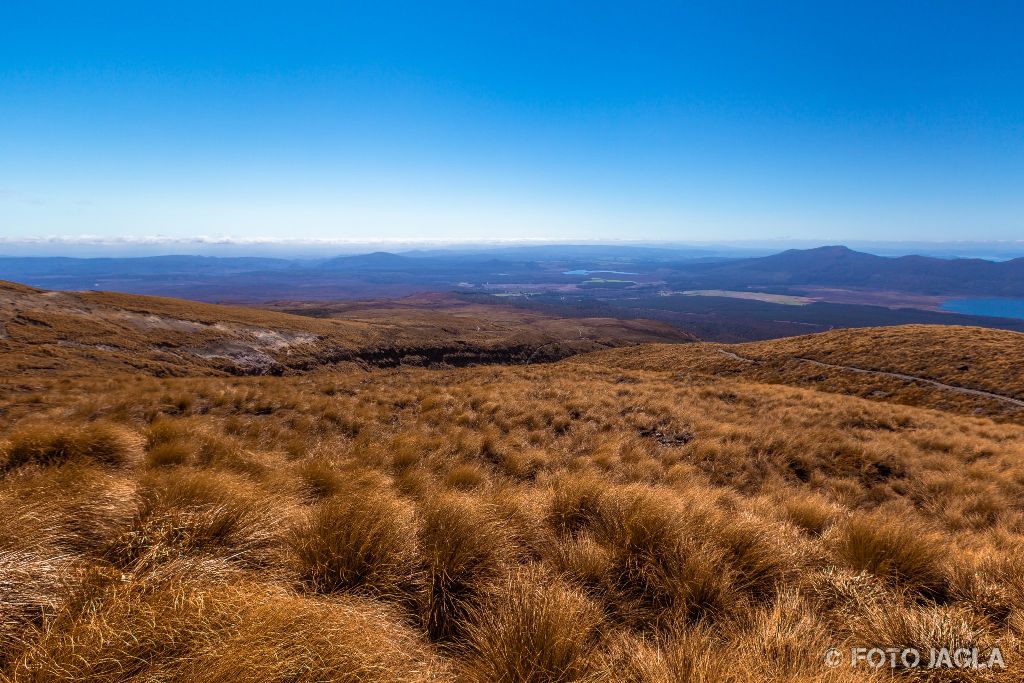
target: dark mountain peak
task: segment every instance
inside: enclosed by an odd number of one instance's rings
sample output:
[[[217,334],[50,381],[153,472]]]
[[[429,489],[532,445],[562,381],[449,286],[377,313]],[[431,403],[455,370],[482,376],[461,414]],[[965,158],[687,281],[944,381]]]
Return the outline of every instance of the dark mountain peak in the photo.
[[[826,245],[824,246],[801,250],[797,249],[787,250],[791,252],[802,252],[810,254],[827,255],[842,255],[863,254],[863,252],[858,252],[844,245]]]
[[[789,268],[798,267],[826,268],[838,263],[847,264],[869,265],[879,263],[888,260],[883,257],[856,251],[841,245],[836,245],[805,249],[792,249],[773,255],[749,260],[764,266]]]
[[[347,260],[351,262],[402,262],[407,261],[408,257],[385,251],[377,251],[365,254],[338,257],[333,260]]]

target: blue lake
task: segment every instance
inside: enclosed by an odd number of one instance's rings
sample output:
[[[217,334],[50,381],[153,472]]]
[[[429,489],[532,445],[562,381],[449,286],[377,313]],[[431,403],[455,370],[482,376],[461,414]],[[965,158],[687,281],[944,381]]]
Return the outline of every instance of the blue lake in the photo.
[[[603,274],[635,275],[637,273],[612,270],[569,270],[562,273],[566,275],[580,275]]]
[[[1004,298],[959,298],[947,300],[941,304],[941,309],[950,312],[965,314],[1024,319],[1024,299]]]

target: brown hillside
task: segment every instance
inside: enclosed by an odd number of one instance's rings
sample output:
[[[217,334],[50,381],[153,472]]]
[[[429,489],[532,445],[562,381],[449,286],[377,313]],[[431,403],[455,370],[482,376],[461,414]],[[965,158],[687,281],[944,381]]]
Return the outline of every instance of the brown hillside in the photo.
[[[941,680],[1018,680],[1024,634],[1024,426],[823,392],[664,369],[609,367],[601,358],[669,359],[665,347],[645,347],[549,364],[441,369],[357,369],[282,377],[40,378],[38,393],[0,392],[0,605],[0,679],[19,681],[181,682],[445,681],[836,682],[880,679],[865,667],[825,667],[826,649],[873,646],[936,647],[1001,648],[1009,669]]]
[[[517,338],[519,320],[436,299],[303,310],[305,316],[104,294],[57,294],[12,286],[4,289],[4,364],[22,371],[0,387],[0,681],[132,683],[314,683],[318,682],[515,683],[821,682],[891,680],[864,666],[826,666],[825,652],[865,647],[937,648],[1000,649],[1007,671],[895,671],[898,680],[1020,680],[1024,647],[1024,429],[1003,399],[876,373],[920,371],[919,354],[929,353],[938,379],[970,349],[1012,350],[1013,339],[962,327],[935,344],[933,327],[839,333],[742,346],[650,344],[586,354],[552,363],[431,368],[324,362],[320,351],[335,343],[384,345],[426,338],[465,348]],[[264,353],[282,364],[294,357],[318,362],[285,376],[229,377],[194,351],[214,344]],[[967,369],[986,390],[1010,391],[1016,378],[977,362]],[[658,330],[598,322],[593,329],[636,336]],[[581,322],[530,318],[546,335]],[[163,364],[194,376],[156,376]]]
[[[742,348],[754,357],[775,358],[790,356],[808,358],[832,364],[860,367],[925,377],[949,384],[993,392],[1024,399],[1024,334],[1001,330],[954,326],[911,325],[905,326],[832,331],[824,334],[778,340],[774,343],[747,344]]]
[[[181,300],[100,292],[51,292],[0,282],[0,375],[11,376],[24,373],[122,371],[162,375],[216,374],[279,374],[350,361],[379,365],[408,364],[468,364],[480,362],[523,362],[558,359],[579,352],[649,341],[691,342],[694,337],[661,323],[599,319],[564,320],[542,314],[478,306],[449,311],[450,302],[435,301],[365,304],[359,315],[319,318],[258,309],[221,306]]]
[[[870,399],[1024,421],[1024,334],[972,327],[916,325],[909,326],[839,330],[813,335],[737,345],[699,344],[684,347],[653,345],[625,352],[611,351],[583,358],[577,362],[602,366],[654,370],[686,376],[734,377],[754,381],[805,387],[835,393],[850,394]]]

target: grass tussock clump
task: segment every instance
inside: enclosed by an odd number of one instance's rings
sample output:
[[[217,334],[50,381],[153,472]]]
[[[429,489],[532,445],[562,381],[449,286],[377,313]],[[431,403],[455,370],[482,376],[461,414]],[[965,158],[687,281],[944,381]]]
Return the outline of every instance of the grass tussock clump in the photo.
[[[71,560],[65,556],[46,556],[36,552],[0,550],[0,667],[13,653],[16,645],[24,636],[25,632],[42,624],[43,619],[56,613],[61,603],[61,596],[67,593],[76,573]]]
[[[296,472],[306,493],[314,500],[319,500],[331,497],[345,489],[347,484],[346,478],[333,463],[314,459],[303,462],[297,467]]]
[[[616,597],[615,606],[621,619],[640,628],[671,626],[682,620],[689,622],[714,619],[728,606],[734,596],[733,576],[721,551],[714,547],[709,537],[697,533],[683,521],[690,515],[690,523],[696,526],[703,517],[700,503],[695,501],[688,511],[669,492],[652,490],[645,487],[629,487],[614,492],[603,503],[595,530],[595,538],[608,550],[611,570],[608,579],[609,588]]]
[[[612,557],[610,552],[590,536],[579,536],[575,538],[561,540],[552,544],[545,554],[545,559],[555,571],[589,592],[599,593],[603,589],[603,585],[612,570]]]
[[[282,517],[288,513],[287,508],[272,496],[262,492],[235,474],[173,471],[154,471],[142,477],[136,514],[130,529],[113,542],[105,555],[121,566],[150,566],[185,556],[219,557],[244,566],[261,567],[278,564]]]
[[[200,683],[316,683],[327,680],[343,683],[374,683],[381,681],[400,683],[427,683],[447,681],[446,668],[415,634],[394,615],[373,602],[352,600],[318,603],[288,595],[280,595],[263,604],[253,605],[244,602],[247,595],[234,596],[247,620],[222,642],[211,644],[196,652],[184,680]]]
[[[551,683],[575,681],[598,680],[599,662],[595,646],[602,617],[600,608],[581,593],[534,568],[517,572],[473,610],[466,635],[467,662],[465,668],[465,680],[480,683],[503,681],[522,683]]]
[[[513,551],[505,528],[494,519],[485,505],[472,498],[463,495],[447,494],[423,501],[420,508],[420,545],[426,571],[424,595],[421,600],[421,619],[431,638],[442,641],[461,636],[464,623],[486,587],[497,579],[507,566]]]
[[[135,502],[135,484],[119,472],[103,467],[75,462],[61,467],[23,469],[7,478],[0,490],[0,549],[50,553],[72,557],[85,556],[91,559],[101,555],[113,539],[131,524]]]
[[[44,625],[28,647],[21,653],[11,667],[14,681],[52,680],[59,681],[87,680],[103,682],[154,679],[169,662],[184,657],[189,649],[189,622],[202,623],[200,617],[210,598],[208,592],[187,590],[180,573],[196,571],[198,567],[179,565],[140,581],[122,581],[112,572],[98,572],[73,597],[57,617]]]
[[[21,427],[11,434],[6,445],[0,452],[0,467],[5,470],[31,465],[47,466],[60,465],[70,462],[90,462],[113,467],[124,465],[133,459],[138,451],[138,441],[122,427],[100,422],[74,426],[57,426],[49,424],[34,424]]]
[[[325,602],[299,596],[279,588],[256,585],[227,572],[199,564],[176,562],[127,580],[107,576],[98,580],[76,605],[48,624],[11,667],[12,680],[113,683],[125,681],[308,683],[327,680],[356,683],[383,681],[414,683],[443,680],[443,668],[412,632],[381,606],[356,600]]]
[[[451,470],[445,478],[445,484],[454,489],[466,491],[482,487],[487,483],[488,479],[487,475],[483,468],[477,465],[470,463],[465,463],[456,466]]]
[[[149,425],[145,433],[146,441],[149,448],[164,444],[190,440],[194,434],[198,424],[193,421],[182,419],[173,419],[159,415]]]
[[[607,483],[595,475],[569,476],[557,482],[551,502],[548,519],[555,531],[564,536],[573,536],[581,532],[591,530],[599,521],[607,489]]]
[[[607,680],[625,683],[677,683],[681,681],[696,683],[711,683],[734,680],[743,675],[736,667],[732,667],[715,653],[723,644],[717,641],[704,629],[698,626],[690,629],[676,631],[661,637],[641,636],[630,633],[619,633],[609,639],[605,654],[605,670],[608,674]]]
[[[948,582],[944,564],[950,548],[943,538],[922,523],[881,512],[871,513],[855,513],[836,529],[831,543],[838,558],[845,564],[856,570],[868,572],[880,578],[889,580],[900,587],[916,592],[926,597],[941,597],[947,589]]]
[[[997,643],[990,626],[982,616],[961,606],[913,605],[899,605],[899,609],[894,609],[892,604],[887,605],[879,604],[859,615],[852,625],[857,637],[868,642],[882,642],[891,643],[892,647],[913,648],[925,654],[933,648],[948,648],[952,651],[959,648],[974,649],[987,653]]]
[[[363,493],[341,494],[318,505],[305,520],[291,529],[288,540],[303,580],[312,590],[322,593],[345,591],[392,599],[409,596],[418,579],[416,525],[411,505],[383,490]]]
[[[810,535],[819,536],[829,529],[838,520],[841,510],[835,505],[822,496],[810,493],[791,494],[782,498],[779,502],[786,520]]]
[[[193,451],[185,444],[177,442],[169,442],[155,445],[150,448],[146,460],[147,464],[152,467],[170,467],[184,465],[190,462],[193,457]]]
[[[749,515],[730,515],[715,524],[713,538],[715,543],[724,549],[726,558],[733,571],[733,584],[735,588],[762,601],[772,597],[778,589],[793,583],[811,559],[800,552],[800,540],[784,527]]]

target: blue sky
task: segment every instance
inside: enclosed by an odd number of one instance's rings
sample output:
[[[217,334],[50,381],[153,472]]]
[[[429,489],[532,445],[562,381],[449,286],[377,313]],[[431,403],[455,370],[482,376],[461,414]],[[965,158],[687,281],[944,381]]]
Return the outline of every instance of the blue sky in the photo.
[[[524,239],[705,241],[786,238],[818,240],[1011,240],[1024,238],[1024,7],[1014,2],[514,3],[80,3],[9,1],[0,5],[0,237],[226,235],[241,239],[438,240]]]

